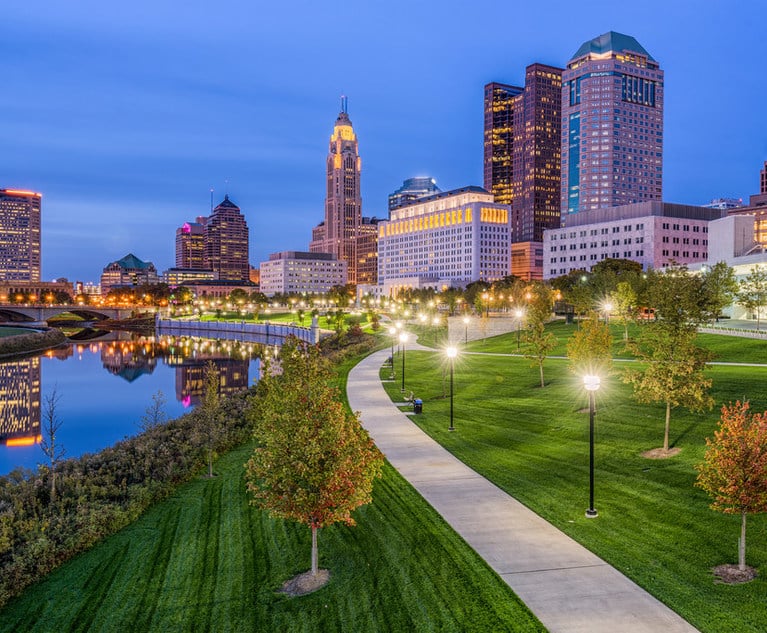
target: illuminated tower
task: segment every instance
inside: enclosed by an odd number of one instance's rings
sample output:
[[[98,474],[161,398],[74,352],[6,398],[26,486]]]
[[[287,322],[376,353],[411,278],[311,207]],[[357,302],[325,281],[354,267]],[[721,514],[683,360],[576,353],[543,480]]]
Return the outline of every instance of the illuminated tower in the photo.
[[[222,281],[230,281],[249,282],[249,234],[247,224],[238,206],[233,203],[226,195],[224,200],[215,208],[205,224],[204,232],[206,255],[206,267],[218,273],[218,279]]]
[[[561,197],[562,223],[566,225],[568,215],[582,211],[662,199],[663,106],[664,74],[658,63],[633,37],[611,31],[586,42],[573,55],[562,76],[562,176]]]
[[[8,189],[0,189],[0,281],[24,281],[39,282],[41,277],[41,194],[32,192]]]
[[[348,283],[357,283],[356,264],[356,235],[362,219],[362,202],[360,190],[361,160],[358,150],[358,142],[348,115],[346,97],[341,97],[341,110],[337,118],[330,141],[327,162],[327,188],[324,223],[314,230],[310,251],[332,253],[348,264]]]
[[[188,269],[205,269],[205,223],[207,218],[199,217],[196,222],[185,222],[176,232],[176,243],[175,264],[177,268]]]

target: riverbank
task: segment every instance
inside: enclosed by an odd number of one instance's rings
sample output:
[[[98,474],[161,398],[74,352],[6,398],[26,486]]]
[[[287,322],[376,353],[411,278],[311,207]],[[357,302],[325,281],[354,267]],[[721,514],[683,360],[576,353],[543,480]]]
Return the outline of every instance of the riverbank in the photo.
[[[40,329],[31,330],[26,333],[21,333],[8,336],[0,337],[0,359],[26,354],[38,353],[53,348],[66,343],[67,339],[63,332],[57,329],[53,328],[44,330]]]

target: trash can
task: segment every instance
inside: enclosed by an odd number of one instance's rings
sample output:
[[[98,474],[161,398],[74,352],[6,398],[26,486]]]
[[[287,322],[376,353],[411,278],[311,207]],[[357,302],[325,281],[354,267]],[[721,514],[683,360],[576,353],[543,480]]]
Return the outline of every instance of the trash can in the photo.
[[[422,408],[423,406],[422,399],[415,398],[413,402],[413,407],[414,413],[419,414],[423,413],[422,412]]]

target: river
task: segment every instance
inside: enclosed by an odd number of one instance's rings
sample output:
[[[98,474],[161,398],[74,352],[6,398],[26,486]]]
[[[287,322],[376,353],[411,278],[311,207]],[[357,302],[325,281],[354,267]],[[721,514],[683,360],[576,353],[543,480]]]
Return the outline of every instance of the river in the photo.
[[[33,469],[45,459],[40,443],[47,402],[54,393],[59,398],[55,411],[62,423],[57,439],[66,450],[66,458],[100,450],[140,431],[139,423],[152,403],[153,396],[161,392],[165,401],[164,410],[168,418],[178,417],[198,402],[202,390],[204,367],[209,360],[215,364],[220,376],[220,391],[223,396],[245,389],[257,379],[259,360],[265,349],[262,345],[232,341],[173,337],[144,337],[124,332],[111,332],[89,341],[73,341],[69,346],[24,359],[0,362],[0,476],[18,467]]]

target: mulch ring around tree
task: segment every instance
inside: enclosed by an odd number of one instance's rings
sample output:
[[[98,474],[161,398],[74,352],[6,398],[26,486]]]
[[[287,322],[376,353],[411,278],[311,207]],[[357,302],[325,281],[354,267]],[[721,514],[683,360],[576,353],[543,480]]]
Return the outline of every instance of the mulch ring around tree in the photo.
[[[672,457],[677,455],[682,449],[678,447],[674,447],[667,450],[665,450],[662,448],[656,448],[642,453],[642,457],[649,459],[664,459]]]
[[[313,575],[311,571],[305,572],[294,577],[283,583],[280,592],[286,594],[291,597],[297,597],[311,593],[321,588],[327,584],[330,578],[330,572],[326,569],[319,569],[317,575]]]
[[[739,584],[748,582],[756,578],[758,574],[757,569],[747,566],[744,570],[740,570],[737,564],[723,564],[713,568],[712,571],[718,583],[727,584]]]

